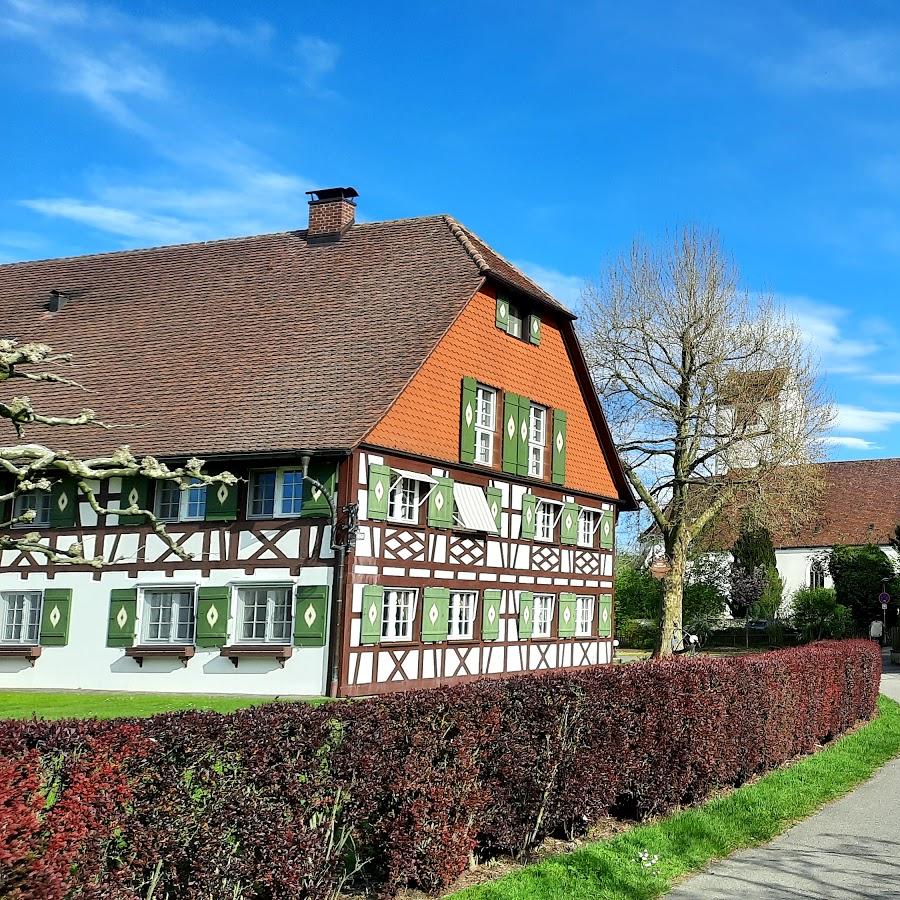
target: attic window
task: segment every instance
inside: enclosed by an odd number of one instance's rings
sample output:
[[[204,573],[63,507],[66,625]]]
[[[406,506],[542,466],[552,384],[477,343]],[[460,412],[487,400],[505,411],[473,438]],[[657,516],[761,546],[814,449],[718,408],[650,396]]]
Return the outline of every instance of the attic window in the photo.
[[[62,310],[70,298],[69,294],[55,289],[50,291],[50,298],[46,304],[46,309],[52,313],[56,313]]]
[[[541,319],[536,313],[527,314],[521,307],[510,301],[507,297],[498,294],[496,301],[496,326],[512,337],[535,345],[540,344],[541,330]]]

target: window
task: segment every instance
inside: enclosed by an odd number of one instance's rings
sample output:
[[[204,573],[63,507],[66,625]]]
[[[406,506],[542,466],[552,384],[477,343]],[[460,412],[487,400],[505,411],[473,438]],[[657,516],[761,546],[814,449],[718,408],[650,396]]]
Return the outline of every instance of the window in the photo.
[[[581,509],[579,516],[578,546],[593,547],[596,530],[596,514],[593,510]]]
[[[179,644],[191,644],[194,639],[194,590],[189,589],[148,589],[143,592],[143,640],[148,643]]]
[[[394,521],[417,524],[419,519],[419,488],[420,482],[411,478],[399,477],[395,482],[390,491],[389,518]]]
[[[824,567],[821,560],[814,559],[811,563],[810,567],[809,582],[810,588],[825,588],[825,574]]]
[[[276,471],[256,471],[251,473],[249,494],[250,504],[249,516],[254,517],[274,517],[276,484]]]
[[[534,597],[534,620],[533,637],[549,637],[551,632],[551,625],[553,613],[553,596],[548,594],[536,594]]]
[[[575,632],[577,636],[588,636],[592,633],[594,610],[594,598],[591,596],[578,596],[576,599],[576,625]]]
[[[411,627],[415,612],[416,590],[386,590],[383,595],[382,618],[382,638],[386,640],[409,640],[411,636]]]
[[[2,612],[2,639],[3,643],[38,644],[42,593],[38,591],[13,591],[0,594],[0,612]]]
[[[475,434],[476,438],[476,462],[480,464],[490,466],[493,462],[494,437],[496,425],[496,391],[488,387],[478,386],[477,393]]]
[[[544,501],[540,501],[537,507],[535,539],[541,541],[552,541],[554,535],[555,517],[555,509],[553,505]]]
[[[531,403],[530,408],[529,441],[529,476],[543,478],[546,437],[546,408]]]
[[[303,491],[303,478],[301,469],[280,472],[281,496],[280,511],[283,516],[292,516],[301,514]]]
[[[247,587],[238,589],[240,624],[240,641],[259,643],[288,643],[291,639],[292,622],[291,601],[292,589],[288,586],[277,586],[273,587]]]
[[[163,521],[173,522],[191,520],[201,520],[205,518],[206,508],[206,485],[200,485],[184,490],[175,482],[163,481],[157,483],[155,503],[156,507],[155,514]]]
[[[508,319],[507,334],[521,339],[523,336],[523,316],[519,308],[509,303],[508,310]]]
[[[35,510],[35,516],[31,521],[15,523],[17,527],[49,526],[50,516],[50,505],[51,499],[49,491],[32,491],[16,496],[14,516],[19,517],[29,510]]]
[[[301,469],[279,469],[253,471],[250,476],[249,499],[249,517],[254,518],[289,517],[300,516],[302,509],[304,480]]]
[[[448,635],[449,639],[471,639],[473,635],[473,626],[477,597],[476,592],[462,591],[453,591],[450,595],[449,622]]]

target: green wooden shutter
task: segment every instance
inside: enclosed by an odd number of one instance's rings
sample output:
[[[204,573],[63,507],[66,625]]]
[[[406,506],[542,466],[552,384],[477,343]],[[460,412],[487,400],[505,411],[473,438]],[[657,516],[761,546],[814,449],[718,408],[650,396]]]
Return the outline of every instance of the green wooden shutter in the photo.
[[[122,480],[120,507],[125,508],[133,506],[143,509],[148,509],[148,504],[150,481],[145,476],[138,475],[132,478],[126,478]],[[143,515],[119,515],[119,525],[141,525],[146,521]]]
[[[571,637],[575,634],[576,620],[576,595],[573,593],[561,593],[559,597],[558,637],[563,638]]]
[[[299,647],[324,647],[326,642],[326,629],[328,618],[328,587],[323,585],[302,585],[297,587],[295,597],[293,644]]]
[[[518,474],[518,451],[519,405],[520,399],[518,395],[510,393],[503,393],[503,432],[502,471],[512,474]]]
[[[51,490],[51,498],[49,516],[49,524],[54,527],[70,527],[75,525],[78,509],[78,491],[76,482],[70,478],[63,478],[53,483]]]
[[[505,298],[498,295],[496,302],[496,315],[495,320],[496,326],[504,331],[508,331],[509,323],[509,301]]]
[[[578,539],[580,506],[575,503],[565,503],[563,509],[561,516],[561,544],[575,545]]]
[[[134,587],[127,589],[112,589],[110,595],[110,606],[107,637],[107,647],[128,647],[133,645],[135,637],[136,623],[137,591]]]
[[[529,476],[529,459],[530,410],[531,404],[530,399],[520,396],[518,410],[517,459],[517,475],[524,476]]]
[[[325,489],[324,493],[310,482],[304,479],[301,512],[301,516],[310,517],[329,517],[331,512],[326,497],[334,497],[337,480],[337,466],[332,463],[314,463],[309,466],[308,475],[322,484]]]
[[[533,631],[534,604],[533,593],[529,591],[521,591],[519,597],[518,638],[522,640],[531,638]]]
[[[460,461],[467,463],[474,463],[476,458],[476,435],[475,428],[477,417],[477,383],[475,379],[470,377],[464,377],[462,381],[461,403],[460,440]]]
[[[526,493],[522,499],[521,536],[522,539],[531,540],[535,539],[536,527],[537,498],[534,494]]]
[[[433,486],[429,496],[428,507],[428,523],[429,527],[450,528],[453,524],[454,507],[453,490],[453,478],[439,477],[436,485]]]
[[[426,587],[423,592],[423,599],[422,632],[421,638],[423,642],[434,642],[446,640],[448,633],[448,622],[450,593],[448,588]]]
[[[72,588],[48,588],[44,590],[39,640],[40,646],[67,646],[72,596]]]
[[[198,591],[195,637],[195,642],[198,647],[222,647],[227,643],[229,626],[231,591],[230,587],[200,587]]]
[[[489,508],[494,519],[498,534],[501,534],[502,516],[502,492],[500,488],[496,487],[486,487],[486,497]]]
[[[598,617],[598,635],[601,637],[610,637],[612,633],[612,597],[608,595],[597,596]]]
[[[500,629],[500,615],[501,591],[496,589],[491,589],[483,591],[482,617],[482,630],[481,634],[482,640],[498,640]]]
[[[389,499],[391,475],[391,471],[389,466],[374,463],[369,465],[368,478],[368,491],[367,514],[368,519],[383,521],[387,518]]]
[[[608,510],[601,513],[599,530],[600,534],[600,546],[604,549],[612,549],[614,545],[615,534],[614,515],[613,511]]]
[[[363,589],[363,598],[361,632],[360,639],[362,644],[367,645],[376,644],[381,640],[382,618],[383,588],[378,585],[366,585]]]
[[[556,408],[553,412],[552,453],[552,480],[554,484],[564,484],[566,468],[566,427],[567,413]]]
[[[528,338],[530,343],[536,345],[540,345],[541,329],[541,321],[539,315],[533,314],[528,317]]]
[[[206,487],[206,502],[205,521],[232,521],[238,518],[238,484],[213,483]]]

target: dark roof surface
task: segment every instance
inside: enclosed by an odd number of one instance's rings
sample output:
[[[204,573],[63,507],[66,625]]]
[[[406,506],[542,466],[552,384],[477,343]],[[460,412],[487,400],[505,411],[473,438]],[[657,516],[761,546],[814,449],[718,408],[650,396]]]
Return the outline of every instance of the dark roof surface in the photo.
[[[91,429],[65,429],[67,447],[78,452],[106,451],[116,443],[128,443],[137,454],[167,455],[350,449],[377,422],[488,274],[569,315],[562,306],[450,217],[436,216],[353,226],[338,242],[308,244],[302,231],[0,266],[0,336],[42,341],[74,354],[73,364],[62,371],[94,392],[19,382],[17,391],[38,401],[43,412],[69,413],[88,405],[109,423],[140,425],[110,434]],[[71,296],[59,313],[49,313],[46,306],[53,289]],[[33,428],[25,437],[41,441],[41,429]]]

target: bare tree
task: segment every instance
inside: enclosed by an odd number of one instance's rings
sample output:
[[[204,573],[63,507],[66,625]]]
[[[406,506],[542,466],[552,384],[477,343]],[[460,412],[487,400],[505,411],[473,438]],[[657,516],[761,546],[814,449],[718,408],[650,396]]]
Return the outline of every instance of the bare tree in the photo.
[[[0,491],[0,508],[10,509],[10,516],[0,524],[0,551],[10,550],[43,556],[48,562],[88,565],[99,569],[107,561],[100,557],[85,557],[83,545],[77,541],[64,549],[53,546],[41,532],[22,530],[37,517],[34,508],[19,508],[18,498],[50,491],[58,479],[70,479],[97,515],[130,515],[143,517],[153,530],[180,559],[192,558],[167,531],[164,523],[151,511],[135,505],[113,510],[102,506],[96,497],[99,483],[115,478],[127,479],[141,476],[153,481],[175,483],[182,491],[201,485],[223,484],[234,485],[238,478],[227,472],[211,476],[203,472],[204,460],[190,458],[183,466],[171,468],[150,455],[137,459],[125,445],[104,456],[82,459],[68,451],[56,450],[41,443],[29,443],[25,439],[29,425],[50,426],[94,427],[109,430],[118,427],[101,422],[92,410],[84,409],[74,416],[50,415],[37,411],[29,397],[21,396],[0,403],[0,419],[6,419],[14,429],[17,443],[0,447],[0,477],[4,477],[7,487]],[[0,340],[0,382],[18,380],[83,387],[46,366],[57,369],[71,361],[71,354],[56,353],[46,344]]]
[[[740,290],[738,270],[722,253],[717,235],[686,229],[657,249],[637,242],[626,255],[614,262],[599,282],[586,288],[583,335],[592,371],[631,484],[649,512],[657,539],[668,562],[656,655],[669,655],[681,611],[687,557],[693,541],[723,514],[736,510],[769,527],[797,525],[807,517],[820,480],[816,463],[822,456],[821,435],[832,419],[831,407],[819,393],[816,369],[800,332],[770,297],[755,298]]]

